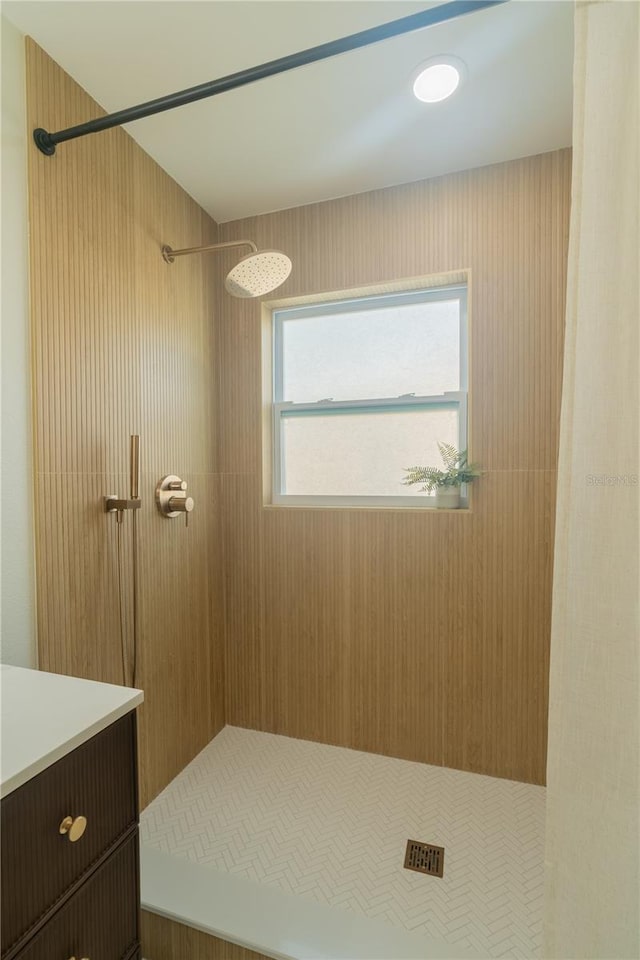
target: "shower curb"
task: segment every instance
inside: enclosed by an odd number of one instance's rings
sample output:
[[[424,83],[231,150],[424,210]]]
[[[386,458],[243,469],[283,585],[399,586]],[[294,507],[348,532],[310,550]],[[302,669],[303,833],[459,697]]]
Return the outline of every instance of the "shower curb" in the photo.
[[[141,896],[143,909],[278,960],[424,960],[481,960],[480,954],[398,928],[379,920],[355,915],[348,911],[307,900],[284,892],[275,887],[252,882],[160,851],[141,842]]]

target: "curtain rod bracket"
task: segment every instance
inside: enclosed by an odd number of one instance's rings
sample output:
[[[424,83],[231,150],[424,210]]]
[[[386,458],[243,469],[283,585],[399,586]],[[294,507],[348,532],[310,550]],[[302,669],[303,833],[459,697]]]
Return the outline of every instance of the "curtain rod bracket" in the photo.
[[[44,154],[48,156],[54,155],[56,150],[56,144],[52,139],[50,134],[43,128],[36,128],[33,133],[33,138],[39,150]]]

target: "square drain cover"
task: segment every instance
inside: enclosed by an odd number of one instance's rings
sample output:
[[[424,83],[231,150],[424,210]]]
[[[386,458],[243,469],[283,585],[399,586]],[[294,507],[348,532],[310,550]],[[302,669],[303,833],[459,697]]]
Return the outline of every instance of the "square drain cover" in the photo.
[[[443,878],[444,856],[445,849],[442,847],[408,839],[407,843],[404,867],[414,871]]]

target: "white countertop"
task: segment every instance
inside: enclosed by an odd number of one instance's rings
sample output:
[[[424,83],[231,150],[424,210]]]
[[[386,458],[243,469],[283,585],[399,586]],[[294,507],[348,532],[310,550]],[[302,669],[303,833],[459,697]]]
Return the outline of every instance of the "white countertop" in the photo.
[[[0,796],[4,797],[143,702],[143,692],[135,689],[1,664],[0,669],[1,750],[0,759],[1,784]]]

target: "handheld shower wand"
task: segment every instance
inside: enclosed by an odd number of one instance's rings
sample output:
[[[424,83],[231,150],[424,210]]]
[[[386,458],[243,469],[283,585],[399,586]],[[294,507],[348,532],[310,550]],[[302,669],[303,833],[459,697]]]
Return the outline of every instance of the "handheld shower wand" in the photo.
[[[139,478],[140,474],[139,453],[140,439],[139,435],[130,435],[130,500],[139,500]]]
[[[117,519],[118,523],[122,522],[122,515],[124,511],[131,510],[138,510],[141,506],[141,501],[139,497],[139,435],[131,435],[130,440],[130,494],[129,499],[123,499],[119,498],[115,495],[108,495],[104,497],[104,506],[105,512],[112,513],[117,513]]]
[[[140,467],[140,435],[130,435],[129,476],[130,490],[128,499],[122,499],[113,494],[103,498],[105,513],[116,513],[117,529],[118,596],[123,683],[129,686],[129,675],[125,636],[123,608],[121,525],[125,511],[132,510],[132,571],[131,578],[132,600],[132,624],[133,640],[132,645],[131,686],[135,686],[137,669],[138,635],[138,557],[137,512],[141,507],[141,501],[139,495]]]
[[[136,687],[138,641],[138,553],[137,514],[134,509],[132,516],[132,596],[133,618],[133,640],[131,686]],[[140,468],[139,450],[140,442],[139,435],[131,435],[130,440],[130,502],[140,505],[139,490]]]

